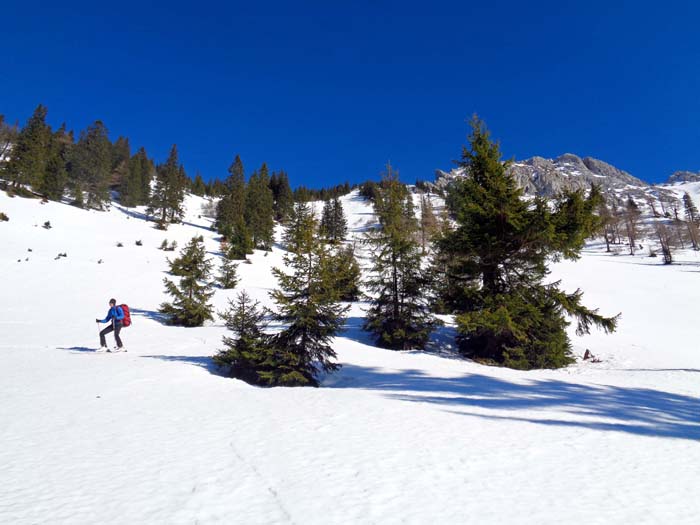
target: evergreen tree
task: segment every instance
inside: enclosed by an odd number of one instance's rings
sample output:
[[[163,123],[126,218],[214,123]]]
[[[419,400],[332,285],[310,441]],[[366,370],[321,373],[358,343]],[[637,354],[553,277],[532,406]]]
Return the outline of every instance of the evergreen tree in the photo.
[[[284,222],[290,213],[294,202],[294,198],[287,175],[283,170],[278,173],[273,173],[270,179],[270,188],[273,194],[273,204],[275,218],[277,221]]]
[[[204,196],[206,191],[206,187],[201,174],[197,170],[192,186],[191,190],[194,195],[200,196]]]
[[[364,328],[374,334],[378,345],[385,348],[400,349],[424,348],[432,331],[439,322],[429,313],[427,272],[422,271],[420,249],[415,239],[417,228],[411,196],[406,187],[399,180],[391,165],[387,165],[387,171],[382,180],[382,184],[375,198],[374,204],[380,227],[368,233],[366,241],[370,247],[373,265],[371,275],[365,284],[371,295],[371,302]]]
[[[246,193],[244,167],[238,154],[229,169],[229,176],[224,183],[225,193],[218,203],[215,224],[218,232],[231,244],[237,259],[245,259],[247,253],[252,253],[252,240],[245,219]]]
[[[251,176],[246,194],[245,217],[245,221],[253,241],[253,247],[265,250],[270,250],[273,242],[274,224],[273,196],[269,186],[269,176],[266,164],[263,164],[259,172],[254,172]]]
[[[689,194],[685,191],[683,197],[683,202],[686,219],[691,222],[698,222],[700,219],[700,215],[698,212],[698,210]]]
[[[360,296],[361,268],[355,256],[353,245],[346,246],[337,248],[336,252],[327,257],[327,269],[329,276],[329,286],[333,288],[338,295],[338,300],[349,302],[357,301]]]
[[[17,125],[12,125],[6,122],[4,115],[0,114],[0,163],[6,163],[8,156],[9,158],[10,151],[17,142],[19,134],[19,130]],[[0,175],[3,173],[2,165],[0,164]]]
[[[236,258],[236,253],[231,251],[231,247],[227,246],[223,256],[219,278],[219,285],[224,289],[232,289],[236,287],[238,283],[237,269],[238,265],[233,262]]]
[[[422,254],[426,254],[428,245],[436,234],[438,229],[438,223],[434,213],[431,201],[429,196],[422,194],[420,202],[420,237]]]
[[[568,191],[554,200],[555,212],[551,215],[554,231],[553,243],[556,249],[552,254],[555,260],[561,255],[568,259],[575,260],[579,258],[580,251],[584,247],[586,239],[596,236],[603,231],[603,219],[597,213],[604,201],[599,185],[592,185],[586,197],[584,190]]]
[[[325,201],[322,213],[322,217],[320,226],[320,230],[322,237],[333,244],[337,244],[343,241],[347,234],[347,224],[342,205],[342,204],[337,196]]]
[[[696,250],[700,249],[700,234],[699,227],[700,215],[697,208],[689,194],[685,191],[683,198],[683,203],[687,228],[692,247]]]
[[[261,376],[266,383],[293,386],[318,386],[319,373],[336,371],[340,366],[332,361],[337,356],[329,343],[341,328],[348,308],[338,304],[338,293],[329,283],[330,277],[326,260],[329,256],[328,250],[316,237],[316,222],[308,205],[301,203],[296,205],[293,213],[296,219],[288,225],[285,236],[292,251],[284,256],[285,267],[291,271],[290,275],[277,267],[272,270],[280,285],[271,295],[277,305],[276,319],[286,325],[285,329],[273,337],[272,344],[274,348],[274,366]]]
[[[68,180],[67,164],[73,142],[72,134],[67,132],[64,124],[51,138],[45,176],[38,187],[38,191],[47,198],[53,200],[60,200],[63,196]]]
[[[213,294],[212,285],[209,281],[212,263],[206,257],[206,249],[204,245],[203,237],[194,237],[182,251],[180,257],[170,263],[172,274],[180,277],[179,285],[168,279],[164,279],[167,294],[173,296],[173,301],[169,303],[161,303],[160,312],[168,316],[170,324],[189,327],[201,326],[207,320],[212,318],[213,307],[208,303]]]
[[[137,153],[141,167],[140,175],[141,183],[141,190],[139,204],[142,205],[147,205],[150,201],[152,190],[152,182],[156,176],[156,167],[154,162],[147,154],[145,148],[141,147]]]
[[[151,195],[148,213],[157,217],[160,227],[164,229],[168,221],[173,222],[179,219],[183,213],[182,203],[187,185],[187,179],[183,169],[179,164],[177,146],[173,145],[166,163],[156,168],[156,182]]]
[[[223,336],[223,342],[225,349],[220,351],[213,359],[218,366],[227,368],[230,376],[255,385],[268,384],[264,377],[273,373],[274,365],[274,354],[269,344],[269,338],[265,333],[268,324],[266,318],[270,312],[260,305],[258,301],[253,301],[246,292],[242,291],[237,294],[235,301],[229,300],[229,308],[224,312],[219,314],[225,321],[227,329],[233,333],[233,337]]]
[[[119,189],[121,198],[122,187],[129,175],[129,163],[131,156],[131,148],[128,138],[120,136],[112,146],[111,176],[110,183],[111,186]]]
[[[178,168],[177,175],[175,183],[172,187],[172,191],[170,197],[170,222],[175,223],[180,222],[184,213],[183,203],[185,195],[191,184],[191,180],[187,174],[182,164],[180,164]]]
[[[47,108],[39,104],[17,137],[17,141],[10,150],[10,159],[4,167],[4,176],[17,187],[21,185],[30,185],[36,188],[41,186],[46,175],[47,167],[51,154],[51,140],[52,136],[51,129],[46,123]]]
[[[565,195],[553,212],[542,198],[524,201],[523,193],[507,170],[509,163],[502,163],[498,144],[492,142],[482,122],[474,117],[468,148],[464,147],[460,166],[468,175],[453,184],[447,199],[457,227],[441,236],[438,246],[452,292],[447,302],[456,316],[461,351],[469,357],[521,369],[561,367],[572,362],[571,349],[565,329],[568,324],[565,314],[575,317],[579,334],[589,333],[592,326],[597,326],[609,333],[615,330],[617,317],[605,317],[581,304],[582,292],[578,290],[571,294],[560,291],[558,282],[544,285],[548,258],[576,258],[580,249],[582,237],[595,221],[588,215],[594,208],[595,200],[579,207],[580,195],[572,197],[576,202],[570,205]]]
[[[81,191],[86,193],[87,197],[86,203],[89,208],[102,209],[103,205],[109,201],[109,188],[112,160],[112,146],[109,140],[107,130],[103,123],[97,120],[81,133],[78,142],[72,149],[71,160],[71,171],[70,176]]]
[[[150,182],[152,174],[155,169],[144,148],[142,147],[129,159],[127,176],[123,181],[121,187],[120,198],[121,202],[124,206],[131,207],[148,204],[150,195]]]

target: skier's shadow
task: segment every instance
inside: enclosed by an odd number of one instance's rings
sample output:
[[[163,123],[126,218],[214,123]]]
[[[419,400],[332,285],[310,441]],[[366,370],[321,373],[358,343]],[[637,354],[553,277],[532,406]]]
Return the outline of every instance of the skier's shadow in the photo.
[[[72,347],[57,347],[58,350],[62,350],[69,351],[73,353],[95,353],[96,349],[82,346],[74,346]]]

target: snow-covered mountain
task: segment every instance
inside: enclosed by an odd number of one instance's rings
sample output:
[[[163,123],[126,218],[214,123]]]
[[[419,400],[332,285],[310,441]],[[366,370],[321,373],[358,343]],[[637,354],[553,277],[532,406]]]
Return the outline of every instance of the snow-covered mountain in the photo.
[[[0,191],[0,209],[11,219],[0,226],[0,523],[202,523],[354,523],[695,523],[700,510],[697,493],[697,466],[700,462],[700,358],[697,329],[700,256],[694,251],[679,251],[674,266],[663,266],[657,258],[606,254],[600,243],[589,244],[580,261],[555,264],[552,278],[561,279],[567,291],[582,287],[585,301],[607,315],[623,312],[620,327],[614,335],[571,336],[576,356],[590,349],[602,362],[581,361],[565,369],[524,372],[475,364],[454,354],[451,323],[435,334],[427,351],[396,352],[376,348],[361,327],[366,304],[353,303],[344,333],[333,341],[343,370],[324,379],[322,388],[258,388],[218,375],[211,360],[226,330],[220,318],[200,328],[166,327],[158,313],[169,253],[157,249],[165,238],[182,246],[193,236],[202,234],[212,260],[220,262],[218,237],[202,212],[203,198],[187,196],[185,221],[165,232],[154,229],[141,210],[113,204],[108,212],[85,211],[60,203],[9,197]],[[269,253],[258,251],[239,267],[240,288],[268,306],[275,281],[270,268],[284,264],[279,243]],[[121,331],[128,353],[99,355],[95,318],[105,316],[110,296],[131,306],[133,325]],[[352,238],[358,238],[375,221],[370,204],[354,193],[342,198]],[[217,290],[212,301],[222,311],[236,291]],[[602,175],[605,167],[570,159],[567,165]],[[674,190],[700,194],[700,183],[675,184]],[[621,185],[628,175],[614,172]]]

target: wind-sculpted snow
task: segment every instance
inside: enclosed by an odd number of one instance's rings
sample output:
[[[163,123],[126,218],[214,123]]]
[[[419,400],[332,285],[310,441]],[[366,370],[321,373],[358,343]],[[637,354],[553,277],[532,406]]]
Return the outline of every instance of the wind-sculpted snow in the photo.
[[[576,356],[588,349],[602,362],[580,362],[563,370],[522,372],[479,365],[456,356],[452,343],[455,331],[449,317],[426,352],[398,352],[376,349],[362,327],[364,304],[353,304],[343,334],[333,343],[344,369],[324,379],[322,388],[260,389],[219,375],[211,360],[225,331],[221,320],[193,329],[166,326],[157,310],[164,297],[162,280],[174,253],[157,250],[164,238],[183,246],[194,235],[203,235],[211,257],[219,262],[218,237],[201,211],[203,199],[188,196],[186,221],[162,233],[144,219],[143,211],[113,205],[109,212],[90,212],[59,204],[12,198],[0,192],[0,208],[11,220],[0,224],[0,480],[0,523],[114,523],[306,523],[696,523],[700,507],[697,494],[697,466],[700,462],[700,362],[697,327],[700,259],[695,251],[679,252],[678,263],[666,268],[653,258],[607,255],[598,244],[590,244],[580,261],[556,264],[551,275],[569,289],[584,288],[586,303],[599,306],[603,314],[623,313],[617,334],[572,337]],[[131,306],[133,325],[121,331],[128,353],[94,354],[98,343],[95,317],[104,317],[110,296]],[[270,267],[282,265],[283,250],[278,243],[270,253],[255,252],[249,264],[239,264],[240,286],[270,307],[269,293],[275,286]],[[342,198],[351,236],[357,240],[376,223],[370,204],[353,194]],[[236,291],[218,290],[213,301],[219,311]]]

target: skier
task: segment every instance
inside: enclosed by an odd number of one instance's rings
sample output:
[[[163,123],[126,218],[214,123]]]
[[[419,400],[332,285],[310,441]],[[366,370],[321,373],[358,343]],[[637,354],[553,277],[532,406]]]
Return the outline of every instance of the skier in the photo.
[[[112,351],[116,352],[125,351],[119,334],[123,324],[123,320],[125,316],[122,308],[116,305],[116,300],[112,298],[109,302],[110,308],[105,319],[104,320],[96,319],[96,323],[106,323],[111,321],[111,325],[100,332],[100,349],[96,352]],[[114,330],[114,335],[117,346],[114,350],[109,350],[106,343],[105,336]]]

